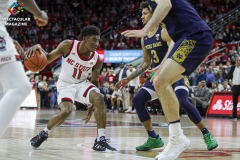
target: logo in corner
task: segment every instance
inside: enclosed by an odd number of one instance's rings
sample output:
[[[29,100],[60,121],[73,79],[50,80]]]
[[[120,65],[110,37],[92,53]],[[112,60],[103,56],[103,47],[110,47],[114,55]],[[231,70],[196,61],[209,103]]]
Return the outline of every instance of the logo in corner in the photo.
[[[8,10],[11,14],[11,15],[15,16],[21,12],[25,11],[24,10],[23,5],[23,3],[13,2],[15,3],[13,3],[9,6]]]

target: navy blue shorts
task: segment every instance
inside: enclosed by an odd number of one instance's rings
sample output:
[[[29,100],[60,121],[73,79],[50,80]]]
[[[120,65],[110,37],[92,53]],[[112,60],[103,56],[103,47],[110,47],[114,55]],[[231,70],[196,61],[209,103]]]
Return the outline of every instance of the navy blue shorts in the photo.
[[[188,79],[185,75],[185,77],[174,83],[172,86],[175,92],[177,89],[184,89],[188,91],[190,87],[190,84]]]
[[[149,81],[151,80],[147,80],[142,87],[144,87],[152,90],[155,91],[153,84]]]
[[[184,37],[176,42],[168,57],[172,59],[184,67],[186,71],[182,74],[185,75],[190,75],[201,63],[209,54],[212,48],[212,44],[213,40],[212,35],[210,31],[203,31],[195,33],[195,34]]]
[[[188,90],[190,88],[190,84],[188,79],[185,75],[185,77],[176,82],[172,85],[173,89],[174,89],[181,86],[185,86],[186,89],[186,86]],[[142,87],[144,87],[152,90],[155,91],[155,89],[153,85],[152,86],[152,82],[149,81],[151,80],[147,80]]]
[[[130,94],[134,94],[134,92],[135,86],[129,86],[129,92]]]

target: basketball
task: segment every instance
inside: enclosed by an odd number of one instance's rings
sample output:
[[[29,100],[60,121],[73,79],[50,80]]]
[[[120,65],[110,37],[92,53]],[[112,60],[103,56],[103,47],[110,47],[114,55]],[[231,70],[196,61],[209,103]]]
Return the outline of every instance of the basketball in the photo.
[[[24,64],[27,69],[34,72],[38,72],[42,70],[46,67],[47,63],[47,58],[45,54],[40,52],[39,50],[36,50],[35,54],[33,56],[29,57],[26,56],[24,59]]]

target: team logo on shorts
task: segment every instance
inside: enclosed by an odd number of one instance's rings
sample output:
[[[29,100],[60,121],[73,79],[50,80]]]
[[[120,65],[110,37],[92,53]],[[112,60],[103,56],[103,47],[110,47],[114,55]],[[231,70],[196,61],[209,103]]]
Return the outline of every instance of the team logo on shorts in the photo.
[[[174,53],[172,56],[172,59],[179,63],[180,64],[182,64],[194,47],[196,43],[196,41],[192,40],[184,40],[178,48]]]
[[[6,49],[6,42],[3,36],[0,35],[0,51],[5,51]]]

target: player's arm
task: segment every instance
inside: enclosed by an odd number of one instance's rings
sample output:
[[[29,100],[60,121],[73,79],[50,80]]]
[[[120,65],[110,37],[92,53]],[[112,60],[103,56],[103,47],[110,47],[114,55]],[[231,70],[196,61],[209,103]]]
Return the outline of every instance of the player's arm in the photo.
[[[103,63],[101,58],[99,55],[98,60],[97,64],[93,67],[93,68],[91,81],[94,85],[98,87],[98,76],[100,75],[100,71],[102,67]]]
[[[162,21],[166,16],[172,7],[171,1],[169,0],[155,0],[155,1],[157,4],[157,6],[151,18],[148,22],[144,27],[143,29],[144,33],[148,33],[154,28],[158,26],[161,21],[162,23]]]
[[[141,43],[143,51],[143,61],[137,69],[131,74],[126,78],[130,81],[142,74],[142,73],[150,67],[151,63],[151,55],[148,51],[144,45],[144,42],[142,37],[141,39]]]
[[[166,29],[164,28],[161,30],[162,40],[166,42],[168,46],[168,50],[165,56],[164,55],[164,60],[163,58],[162,63],[166,60],[170,53],[170,52],[172,49],[175,43],[173,42],[168,33]]]
[[[45,53],[47,57],[48,63],[50,63],[54,60],[60,57],[61,56],[67,56],[67,55],[71,48],[73,42],[71,41],[73,40],[65,40],[63,41],[58,45],[56,49],[52,50],[48,55],[46,51]]]
[[[40,10],[38,6],[35,1],[36,0],[18,0],[19,3],[23,3],[23,7],[27,10],[34,15],[34,19],[35,19],[38,26],[45,26],[48,22],[48,17],[46,13],[46,12]]]
[[[37,50],[38,50],[42,53],[46,55],[47,59],[47,64],[51,63],[52,61],[60,57],[61,56],[66,56],[68,53],[70,49],[73,42],[70,40],[65,40],[61,42],[56,49],[53,50],[49,53],[48,53],[42,48],[40,44],[37,44],[29,48],[25,56],[30,57],[34,55],[36,51]]]

